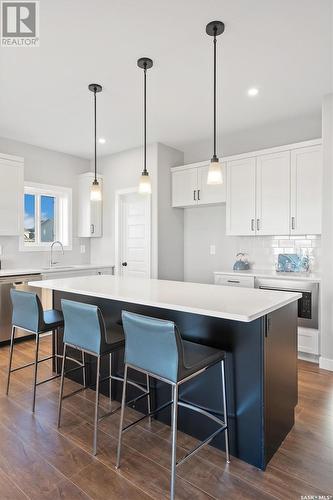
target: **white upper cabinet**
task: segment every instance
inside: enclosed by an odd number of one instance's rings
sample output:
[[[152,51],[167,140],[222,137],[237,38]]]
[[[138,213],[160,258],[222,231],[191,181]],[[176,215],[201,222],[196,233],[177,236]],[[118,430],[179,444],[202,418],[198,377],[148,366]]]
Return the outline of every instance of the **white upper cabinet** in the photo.
[[[9,236],[22,234],[23,223],[23,207],[24,185],[24,162],[23,158],[8,155],[0,154],[0,235]]]
[[[94,173],[89,172],[79,176],[78,187],[79,187],[78,200],[78,237],[102,237],[102,207],[103,201],[91,201],[90,196],[91,185],[94,179]],[[101,190],[103,187],[103,182],[101,177],[97,176],[98,181],[101,186]]]
[[[225,177],[225,169],[222,163],[224,182],[222,185],[207,185],[207,179],[209,163],[205,163],[196,164],[182,168],[177,167],[172,170],[172,207],[186,207],[198,205],[203,205],[221,203],[225,202],[226,198]]]
[[[288,235],[290,224],[290,151],[281,152],[258,156],[256,160],[256,233],[262,235]]]
[[[227,192],[226,197],[227,201],[226,208],[226,231],[228,235],[255,235],[256,203],[255,195],[256,191],[256,158],[246,158],[237,160],[227,162]]]
[[[291,183],[292,187],[291,194],[291,234],[297,235],[310,234],[321,234],[322,176],[322,146],[314,146],[312,147],[305,147],[292,151],[291,156]]]
[[[183,170],[179,170],[172,172],[172,207],[180,207],[196,205],[197,201],[198,169],[196,168],[188,168]]]
[[[198,168],[198,193],[197,197],[198,201],[198,205],[214,204],[218,203],[222,203],[226,201],[226,172],[225,165],[221,164],[222,169],[223,183],[222,185],[207,185],[207,179],[209,167],[209,164]]]

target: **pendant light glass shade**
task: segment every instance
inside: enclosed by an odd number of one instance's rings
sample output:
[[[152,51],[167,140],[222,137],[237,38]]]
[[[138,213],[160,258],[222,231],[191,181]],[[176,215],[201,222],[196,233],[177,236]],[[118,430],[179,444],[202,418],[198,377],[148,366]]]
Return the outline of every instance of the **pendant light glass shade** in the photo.
[[[102,199],[102,194],[101,187],[98,181],[96,180],[94,180],[91,186],[90,195],[91,202],[92,201],[101,201]]]
[[[209,167],[207,179],[207,184],[210,185],[219,185],[223,184],[223,178],[222,167],[218,159],[213,157],[211,160]]]
[[[149,175],[148,172],[143,172],[140,178],[138,192],[141,194],[150,194],[152,193],[151,180]]]

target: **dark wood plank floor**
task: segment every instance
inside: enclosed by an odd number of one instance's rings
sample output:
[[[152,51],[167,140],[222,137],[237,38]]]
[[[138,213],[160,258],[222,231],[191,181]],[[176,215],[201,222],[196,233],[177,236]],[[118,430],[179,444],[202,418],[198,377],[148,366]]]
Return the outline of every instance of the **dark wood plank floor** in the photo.
[[[145,423],[124,435],[123,460],[121,470],[115,471],[116,440],[119,421],[118,413],[103,420],[100,427],[99,450],[97,457],[91,457],[93,409],[93,391],[78,395],[64,402],[63,424],[59,432],[56,427],[58,380],[39,387],[36,415],[31,414],[31,394],[32,368],[13,374],[10,396],[5,396],[6,370],[8,359],[8,347],[1,347],[0,355],[0,500],[27,499],[109,499],[116,500],[157,499],[168,498],[170,463],[170,429],[159,422]],[[271,461],[265,473],[235,458],[226,466],[223,453],[209,446],[205,448],[178,469],[177,486],[177,499],[298,499],[302,496],[333,494],[333,373],[321,370],[311,363],[299,362],[299,404],[297,408],[295,426]],[[30,341],[17,345],[14,363],[23,363],[32,359],[34,344]],[[180,456],[196,442],[190,437],[179,433],[178,440]],[[46,337],[41,342],[42,355],[50,352],[50,338]],[[45,363],[41,368],[41,376],[49,375],[52,368]],[[101,402],[105,409],[109,409],[109,400],[103,396]],[[136,417],[135,411],[127,411],[127,421]],[[76,385],[68,380],[66,387],[70,390]]]

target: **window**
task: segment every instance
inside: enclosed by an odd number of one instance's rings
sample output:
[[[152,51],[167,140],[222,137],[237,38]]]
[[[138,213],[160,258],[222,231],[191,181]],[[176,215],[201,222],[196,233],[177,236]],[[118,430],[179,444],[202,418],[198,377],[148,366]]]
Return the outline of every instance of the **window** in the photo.
[[[66,249],[71,249],[71,207],[72,189],[54,186],[30,183],[25,185],[24,194],[24,228],[20,246],[21,250],[42,250],[49,249],[50,243],[56,240],[61,241]]]

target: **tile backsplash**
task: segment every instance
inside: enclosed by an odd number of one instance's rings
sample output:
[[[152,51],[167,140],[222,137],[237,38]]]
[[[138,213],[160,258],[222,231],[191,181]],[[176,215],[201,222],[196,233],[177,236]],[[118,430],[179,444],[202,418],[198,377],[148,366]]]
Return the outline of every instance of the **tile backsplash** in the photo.
[[[240,246],[239,251],[246,252],[249,256],[252,269],[274,269],[277,265],[278,254],[283,253],[295,253],[301,256],[308,256],[310,263],[310,270],[314,272],[320,271],[321,237],[314,235],[304,235],[300,236],[262,236],[237,238]]]

